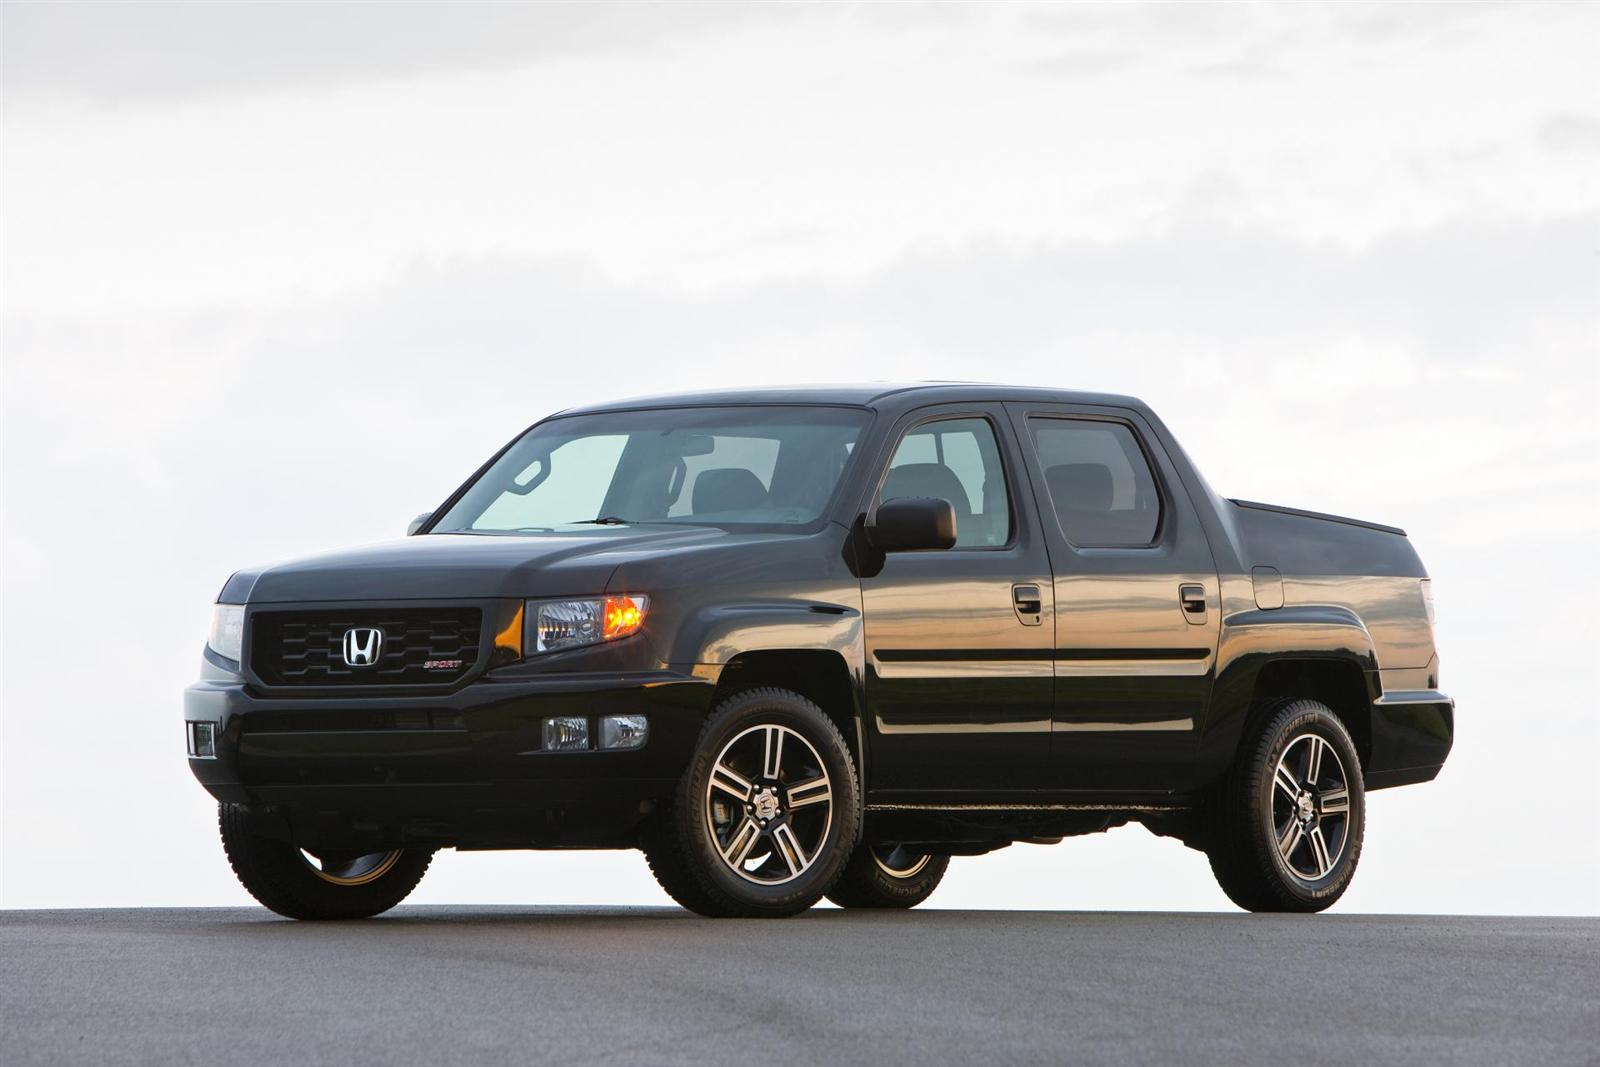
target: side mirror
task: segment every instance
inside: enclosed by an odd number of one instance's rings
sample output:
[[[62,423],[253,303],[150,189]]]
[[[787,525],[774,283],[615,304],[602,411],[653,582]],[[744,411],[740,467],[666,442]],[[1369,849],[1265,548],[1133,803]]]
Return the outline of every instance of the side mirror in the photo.
[[[407,536],[411,536],[416,535],[421,528],[433,517],[433,512],[427,512],[419,515],[410,522],[407,529]]]
[[[957,521],[952,503],[946,499],[930,497],[909,497],[890,500],[879,505],[873,524],[865,529],[872,544],[883,552],[930,550],[943,550],[953,547],[957,538]]]

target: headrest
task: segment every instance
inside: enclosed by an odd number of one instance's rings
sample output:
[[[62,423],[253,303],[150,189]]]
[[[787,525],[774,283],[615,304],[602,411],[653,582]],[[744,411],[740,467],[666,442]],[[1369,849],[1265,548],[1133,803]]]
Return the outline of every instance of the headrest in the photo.
[[[1109,468],[1103,464],[1072,463],[1053,466],[1044,472],[1052,500],[1057,508],[1078,511],[1111,511],[1113,499],[1113,479]]]
[[[691,512],[696,515],[759,508],[767,503],[768,492],[756,474],[746,468],[716,468],[701,471],[695,481],[691,501]]]
[[[880,499],[886,501],[891,499],[909,497],[930,497],[943,498],[950,501],[958,517],[972,515],[972,503],[959,479],[948,467],[938,463],[912,463],[892,468],[886,478]]]

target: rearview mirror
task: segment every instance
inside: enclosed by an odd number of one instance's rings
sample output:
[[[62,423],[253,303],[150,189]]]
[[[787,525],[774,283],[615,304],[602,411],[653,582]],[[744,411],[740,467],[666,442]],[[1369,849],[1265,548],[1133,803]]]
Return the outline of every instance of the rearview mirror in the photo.
[[[416,535],[419,531],[433,516],[433,512],[426,512],[415,517],[409,524],[407,530],[407,536]]]
[[[678,454],[685,458],[709,455],[715,451],[716,441],[713,436],[705,434],[691,434],[682,438]]]
[[[952,503],[947,499],[931,497],[907,497],[893,499],[879,505],[873,524],[866,528],[867,535],[874,546],[885,552],[901,551],[942,550],[953,547],[957,538],[957,521]]]

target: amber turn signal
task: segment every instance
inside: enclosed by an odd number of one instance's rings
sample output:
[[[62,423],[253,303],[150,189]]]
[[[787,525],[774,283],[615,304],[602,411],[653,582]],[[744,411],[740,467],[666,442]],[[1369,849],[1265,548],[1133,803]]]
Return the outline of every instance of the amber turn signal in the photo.
[[[603,636],[606,640],[627,636],[636,632],[643,622],[646,605],[646,598],[642,596],[628,596],[624,597],[608,597],[605,602],[604,611]]]

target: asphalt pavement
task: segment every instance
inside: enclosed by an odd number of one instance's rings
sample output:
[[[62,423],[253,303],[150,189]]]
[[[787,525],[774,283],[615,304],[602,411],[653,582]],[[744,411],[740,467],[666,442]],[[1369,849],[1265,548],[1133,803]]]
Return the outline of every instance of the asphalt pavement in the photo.
[[[295,1064],[713,1064],[731,1067],[831,1064],[1056,1063],[1533,1064],[1600,1064],[1600,919],[937,911],[849,913],[828,909],[785,921],[709,921],[675,909],[407,907],[372,921],[330,924],[294,923],[251,909],[0,911],[0,1062],[9,1067],[43,1064]]]

